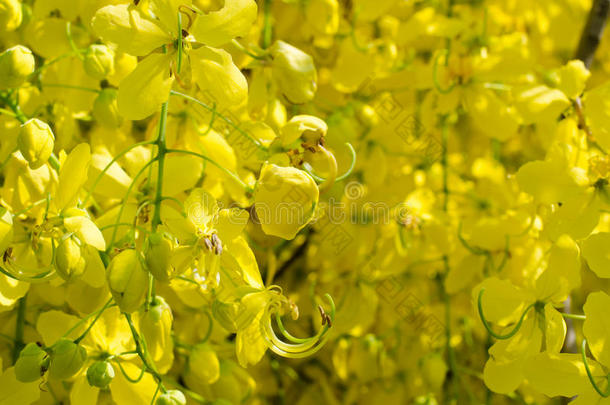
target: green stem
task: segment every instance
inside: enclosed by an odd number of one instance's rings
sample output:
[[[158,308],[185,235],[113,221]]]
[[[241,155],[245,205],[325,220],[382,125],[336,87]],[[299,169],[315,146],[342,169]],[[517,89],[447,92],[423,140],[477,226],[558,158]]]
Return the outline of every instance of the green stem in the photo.
[[[271,16],[271,12],[272,0],[264,0],[263,22],[262,41],[262,45],[261,43],[263,49],[267,49],[271,45],[272,39],[272,31]]]
[[[90,92],[98,94],[102,91],[101,90],[79,86],[63,84],[57,84],[53,83],[49,84],[45,83],[40,83],[41,88],[42,87],[47,87],[62,88],[74,90],[79,90],[87,92]]]
[[[166,144],[166,126],[168,111],[168,101],[162,105],[162,106],[159,124],[159,131],[156,143],[158,150],[157,156],[158,164],[158,169],[156,193],[154,202],[155,206],[155,209],[152,221],[152,230],[155,231],[161,222],[161,203],[163,200],[163,192],[162,188],[163,186],[164,170],[165,156],[168,151]]]
[[[112,298],[106,302],[106,304],[99,310],[98,310],[96,315],[92,322],[90,323],[86,329],[79,337],[74,340],[74,343],[78,344],[79,343],[85,338],[91,329],[101,316],[106,309],[109,308],[112,303]]]
[[[172,90],[169,94],[182,97],[199,105],[208,111],[216,114],[231,127],[238,131],[241,135],[245,137],[255,144],[258,148],[264,151],[267,151],[267,149],[261,142],[254,138],[249,134],[242,129],[236,124],[222,114],[217,113],[215,108],[211,107],[197,99],[188,95]]]
[[[75,324],[66,332],[62,335],[62,337],[66,337],[89,319],[95,315],[97,320],[99,314],[109,307],[110,302],[111,303],[112,299],[110,299],[103,307],[89,314],[83,318],[81,319]]]
[[[167,392],[163,385],[162,378],[156,369],[153,363],[149,361],[149,355],[144,343],[141,339],[134,325],[130,314],[124,313],[126,319],[130,328],[136,347],[136,351],[142,362],[144,366],[144,370],[150,373],[160,385],[162,392]]]
[[[562,316],[567,319],[581,320],[582,321],[586,320],[586,315],[575,314],[561,313]]]
[[[17,360],[20,353],[24,346],[24,342],[23,340],[25,320],[26,306],[27,295],[19,299],[18,302],[17,315],[15,333],[15,337],[12,355],[13,365]]]

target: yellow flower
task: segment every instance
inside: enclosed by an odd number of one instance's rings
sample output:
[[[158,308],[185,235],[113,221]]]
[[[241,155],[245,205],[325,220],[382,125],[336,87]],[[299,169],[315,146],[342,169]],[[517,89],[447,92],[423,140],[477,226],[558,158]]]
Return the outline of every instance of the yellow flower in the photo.
[[[255,209],[259,223],[266,234],[281,237],[289,240],[294,238],[298,232],[306,226],[313,217],[319,196],[319,191],[316,183],[310,175],[303,171],[292,167],[283,167],[267,163],[262,167],[255,193]]]
[[[256,17],[256,3],[252,0],[229,1],[219,11],[193,16],[184,10],[190,10],[191,1],[148,0],[137,6],[133,4],[109,5],[98,10],[92,21],[93,30],[105,41],[116,45],[119,51],[138,56],[146,56],[129,75],[122,80],[119,86],[118,99],[119,112],[131,120],[144,119],[157,111],[162,103],[166,102],[175,78],[179,77],[182,60],[190,59],[193,77],[201,90],[208,90],[219,104],[229,106],[243,103],[247,96],[247,82],[243,75],[233,63],[231,56],[224,50],[213,48],[225,44],[235,37],[246,34]],[[183,21],[194,19],[192,26],[182,25],[179,33],[179,14]],[[154,53],[157,49],[163,47],[163,53]]]

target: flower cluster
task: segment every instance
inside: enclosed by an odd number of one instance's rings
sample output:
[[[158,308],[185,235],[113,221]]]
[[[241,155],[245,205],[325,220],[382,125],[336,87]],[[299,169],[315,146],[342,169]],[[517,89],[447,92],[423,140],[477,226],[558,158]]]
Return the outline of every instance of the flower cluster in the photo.
[[[394,0],[0,0],[0,405],[54,403],[172,405],[201,404],[557,404],[610,404],[610,155],[610,35],[603,31],[609,8],[602,1]]]

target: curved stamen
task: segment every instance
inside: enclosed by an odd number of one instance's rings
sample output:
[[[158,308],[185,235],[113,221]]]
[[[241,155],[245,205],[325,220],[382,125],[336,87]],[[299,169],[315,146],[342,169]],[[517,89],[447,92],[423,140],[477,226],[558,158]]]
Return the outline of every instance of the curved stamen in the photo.
[[[333,182],[341,181],[348,177],[352,173],[356,163],[357,156],[354,147],[349,143],[345,143],[350,153],[351,157],[350,167],[348,169],[345,173],[335,178]],[[312,169],[310,164],[306,163],[306,167],[303,169],[314,178],[317,182],[322,183],[327,182],[330,178],[323,178],[315,174]],[[330,153],[323,148],[325,152]],[[333,157],[334,160],[334,154]]]
[[[336,309],[331,296],[327,293],[324,297],[329,301],[331,308],[330,316],[323,311],[323,321],[324,327],[319,330],[317,334],[309,338],[297,338],[286,331],[282,324],[278,314],[279,308],[279,302],[276,301],[271,303],[265,308],[265,312],[263,318],[268,321],[261,321],[261,328],[262,334],[269,348],[275,353],[284,357],[295,358],[301,358],[309,356],[315,353],[322,348],[328,339],[327,333],[331,326],[335,316]],[[281,340],[275,333],[271,324],[271,319],[270,315],[272,310],[276,311],[276,317],[278,324],[283,336],[295,343],[287,343]]]
[[[610,386],[607,387],[606,392],[603,392],[596,383],[593,376],[588,363],[586,355],[586,348],[587,342],[584,338],[581,345],[581,352],[583,363],[584,363],[586,372],[591,384],[597,393],[601,396],[605,398],[610,397]]]

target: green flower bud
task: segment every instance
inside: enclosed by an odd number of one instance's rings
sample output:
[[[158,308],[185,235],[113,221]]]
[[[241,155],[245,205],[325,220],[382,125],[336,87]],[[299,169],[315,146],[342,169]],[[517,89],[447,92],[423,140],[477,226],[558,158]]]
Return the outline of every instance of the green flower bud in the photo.
[[[115,372],[113,366],[107,361],[96,361],[88,368],[86,374],[87,380],[90,385],[94,387],[102,388],[106,388],[115,376]]]
[[[169,390],[164,393],[158,397],[155,403],[157,405],[186,405],[186,399],[184,395],[181,391],[177,390]]]
[[[31,169],[37,169],[47,162],[53,151],[54,145],[54,136],[52,131],[46,123],[37,119],[31,119],[21,126],[17,141],[19,149],[24,158],[28,161]]]
[[[16,30],[21,24],[23,19],[22,11],[22,7],[20,1],[16,0],[0,0],[0,31],[5,31],[7,32]]]
[[[156,233],[149,236],[148,241],[148,248],[145,254],[145,257],[147,268],[150,272],[158,281],[165,282],[169,281],[173,277],[175,270],[171,263],[172,253],[174,248],[172,242],[160,233]]]
[[[31,50],[21,45],[17,45],[4,51],[0,56],[0,90],[18,87],[35,71],[35,60]]]
[[[272,64],[272,71],[273,77],[282,94],[292,103],[301,104],[313,99],[317,88],[317,73],[311,56],[303,52],[297,48],[282,41],[276,41],[270,49],[273,61]]]
[[[144,300],[144,296],[148,287],[148,274],[142,267],[137,252],[132,249],[128,249],[121,252],[113,258],[107,270],[107,277],[110,290],[115,301],[118,305],[122,312],[129,313],[136,311],[142,304]]]
[[[123,123],[124,119],[119,113],[117,103],[117,90],[110,88],[106,88],[100,92],[96,99],[95,99],[92,112],[93,116],[99,124],[110,129],[115,129],[120,127]]]
[[[114,55],[111,49],[105,45],[95,44],[88,48],[83,61],[85,72],[94,79],[102,80],[114,73]]]
[[[78,278],[83,274],[86,267],[86,262],[81,251],[81,247],[73,237],[69,237],[60,242],[60,243],[56,250],[55,263],[55,267],[58,274],[64,280],[69,281]]]
[[[47,363],[46,352],[35,343],[29,343],[23,348],[15,365],[15,375],[18,381],[25,382],[23,383],[32,382],[38,380],[46,370],[45,363]]]
[[[58,342],[53,345],[51,355],[49,370],[49,377],[58,380],[65,380],[77,374],[83,366],[87,358],[87,353],[85,348],[75,343],[71,340],[62,337]]]

